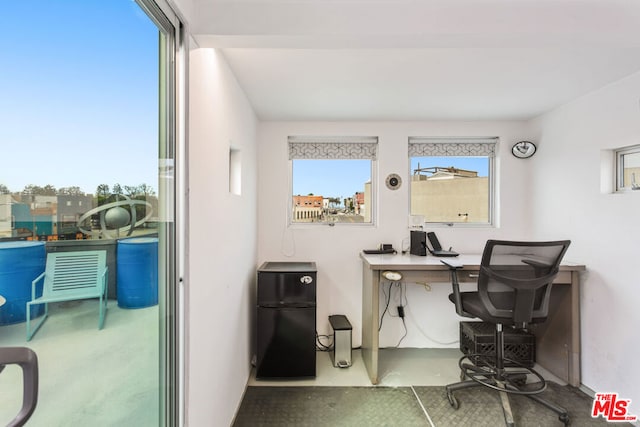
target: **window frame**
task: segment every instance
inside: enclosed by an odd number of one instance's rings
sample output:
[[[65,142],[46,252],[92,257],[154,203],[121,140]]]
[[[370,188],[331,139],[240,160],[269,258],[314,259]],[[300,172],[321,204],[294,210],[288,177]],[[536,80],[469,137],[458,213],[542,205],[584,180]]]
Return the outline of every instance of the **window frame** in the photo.
[[[434,228],[445,227],[486,228],[496,228],[496,187],[497,163],[496,158],[499,152],[500,138],[495,136],[487,137],[432,137],[418,136],[408,138],[408,164],[409,184],[408,207],[409,216],[413,215],[411,208],[412,202],[411,189],[413,185],[411,162],[413,157],[452,157],[456,158],[471,157],[482,157],[488,159],[488,222],[461,222],[429,221],[426,216],[423,223]],[[442,145],[437,154],[427,155],[412,155],[412,144],[427,144]],[[469,154],[474,152],[475,150],[479,154]]]
[[[624,186],[624,156],[632,154],[640,154],[640,144],[636,145],[628,146],[614,150],[614,170],[615,180],[614,184],[615,192],[624,193],[633,192],[640,189],[640,186],[634,190],[631,186]],[[640,182],[640,177],[637,178]]]
[[[287,147],[289,153],[288,162],[288,189],[287,212],[287,226],[291,228],[301,228],[323,226],[337,226],[341,227],[345,226],[356,227],[375,227],[377,223],[378,199],[379,199],[377,183],[377,157],[379,138],[372,136],[288,136]],[[292,144],[296,144],[300,148],[302,144],[316,145],[321,144],[347,145],[352,144],[371,144],[371,149],[364,149],[370,152],[361,157],[351,157],[350,159],[369,160],[370,164],[371,199],[371,221],[359,223],[343,222],[295,222],[293,216],[293,160],[342,160],[349,159],[339,155],[335,157],[326,157],[326,153],[318,155],[322,157],[309,157],[309,154],[301,154],[301,151],[292,148]],[[317,150],[320,152],[328,150]]]

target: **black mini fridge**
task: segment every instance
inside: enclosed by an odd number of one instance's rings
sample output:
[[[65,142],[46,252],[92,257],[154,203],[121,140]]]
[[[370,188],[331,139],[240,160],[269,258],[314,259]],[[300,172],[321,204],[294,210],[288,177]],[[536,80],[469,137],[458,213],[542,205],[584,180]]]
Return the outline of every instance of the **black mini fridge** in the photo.
[[[316,276],[317,270],[314,262],[266,262],[258,269],[257,292],[257,337],[256,378],[314,377],[316,373]]]

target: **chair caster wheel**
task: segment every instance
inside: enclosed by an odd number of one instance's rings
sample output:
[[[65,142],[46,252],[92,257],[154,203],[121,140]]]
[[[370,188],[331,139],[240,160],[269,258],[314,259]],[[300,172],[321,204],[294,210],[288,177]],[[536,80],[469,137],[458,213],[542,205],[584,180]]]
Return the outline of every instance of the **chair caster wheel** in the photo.
[[[459,401],[457,400],[453,394],[453,393],[448,391],[447,393],[447,397],[450,404],[453,408],[457,410],[459,407]]]
[[[570,418],[568,414],[562,414],[557,418],[566,426],[568,426],[570,423]]]

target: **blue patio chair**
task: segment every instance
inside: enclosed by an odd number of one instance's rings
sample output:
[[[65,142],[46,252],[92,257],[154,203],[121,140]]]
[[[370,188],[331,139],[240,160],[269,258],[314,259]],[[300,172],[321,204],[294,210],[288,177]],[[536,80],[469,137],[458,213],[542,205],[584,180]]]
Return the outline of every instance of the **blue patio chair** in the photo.
[[[48,303],[95,298],[99,298],[99,329],[103,328],[105,315],[107,307],[107,279],[108,269],[106,265],[106,250],[91,251],[54,252],[47,255],[45,272],[32,281],[32,292],[31,301],[27,302],[26,311],[27,341],[29,341],[42,325],[48,316]],[[31,330],[31,305],[45,304],[45,311],[43,319]],[[42,280],[42,296],[36,297],[37,285]]]

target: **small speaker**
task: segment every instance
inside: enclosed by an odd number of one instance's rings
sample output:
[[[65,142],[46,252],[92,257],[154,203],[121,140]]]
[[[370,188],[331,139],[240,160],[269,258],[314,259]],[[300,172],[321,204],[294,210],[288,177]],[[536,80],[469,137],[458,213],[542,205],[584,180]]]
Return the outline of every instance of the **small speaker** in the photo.
[[[414,255],[425,256],[427,255],[426,242],[426,232],[422,231],[415,230],[411,230],[410,235],[411,244],[410,247],[410,254]]]
[[[391,190],[396,190],[401,187],[402,181],[401,177],[397,174],[389,174],[385,181],[386,186]]]

